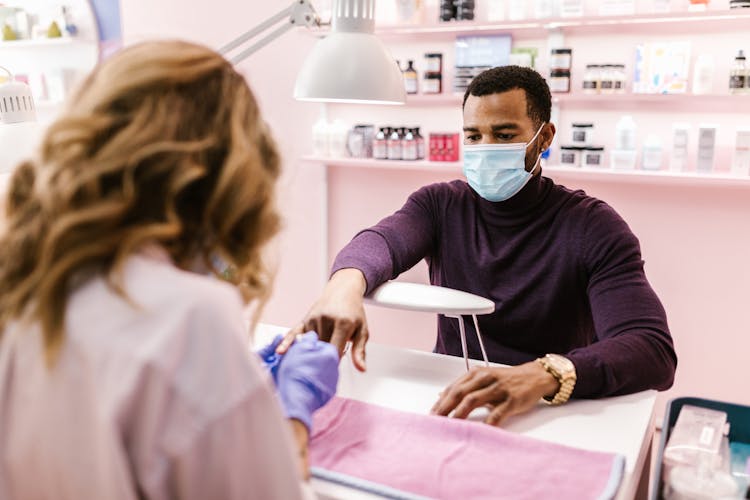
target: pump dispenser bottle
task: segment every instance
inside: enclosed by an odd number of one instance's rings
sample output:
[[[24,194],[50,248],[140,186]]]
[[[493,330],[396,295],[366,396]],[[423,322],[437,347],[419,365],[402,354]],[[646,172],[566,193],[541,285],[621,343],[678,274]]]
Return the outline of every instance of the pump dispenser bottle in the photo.
[[[416,70],[413,65],[413,60],[408,60],[408,66],[403,72],[406,94],[417,94],[418,90],[418,75]]]
[[[743,50],[740,50],[735,58],[734,63],[730,71],[729,90],[731,94],[741,94],[747,92],[747,69],[746,58]]]

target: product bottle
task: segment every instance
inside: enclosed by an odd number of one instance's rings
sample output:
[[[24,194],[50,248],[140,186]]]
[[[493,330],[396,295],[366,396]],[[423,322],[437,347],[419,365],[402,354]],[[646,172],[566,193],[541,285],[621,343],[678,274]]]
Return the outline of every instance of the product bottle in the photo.
[[[586,65],[586,70],[584,75],[583,86],[583,93],[590,94],[595,94],[599,92],[600,80],[600,66],[595,64]]]
[[[644,142],[642,152],[642,170],[661,170],[662,162],[662,146],[661,141],[657,135],[649,134]]]
[[[341,120],[336,120],[330,125],[329,132],[329,140],[330,156],[336,158],[344,157],[347,156],[347,139],[349,130],[345,123]]]
[[[714,63],[712,55],[707,54],[701,54],[697,59],[694,68],[692,87],[693,94],[708,94],[712,93],[713,83]]]
[[[520,20],[526,18],[526,4],[525,0],[509,0],[509,20]]]
[[[506,9],[505,0],[494,0],[486,2],[486,21],[490,22],[503,21],[505,18],[505,11]]]
[[[600,75],[600,92],[603,94],[611,94],[615,92],[615,73],[614,69],[612,65],[602,65]]]
[[[384,127],[379,129],[379,130],[375,136],[373,143],[373,157],[376,159],[387,159],[388,157],[387,139],[386,132],[386,128]]]
[[[416,19],[416,13],[418,9],[417,0],[399,0],[395,3],[397,4],[398,22],[401,24],[414,24]]]
[[[737,130],[736,143],[732,167],[732,173],[739,175],[746,176],[750,175],[750,128],[741,128]]]
[[[613,65],[614,75],[614,93],[625,93],[626,85],[626,78],[625,65],[621,64]]]
[[[554,4],[553,0],[535,0],[534,5],[535,18],[547,18],[554,17]]]
[[[688,136],[690,127],[688,123],[675,123],[673,126],[673,141],[671,158],[670,163],[670,168],[672,171],[681,172],[687,170],[688,148]]]
[[[413,66],[413,60],[408,60],[408,66],[403,72],[406,94],[417,94],[418,90],[418,76],[417,72]]]
[[[456,0],[456,20],[474,20],[475,16],[475,0]]]
[[[627,150],[631,151],[636,149],[636,141],[635,137],[636,131],[636,125],[631,115],[624,115],[618,121],[616,127],[616,148],[619,150]]]
[[[617,169],[631,169],[635,168],[636,160],[636,125],[631,115],[625,115],[618,120],[616,127],[616,148],[611,153],[610,157],[612,168]]]
[[[330,147],[329,143],[330,125],[323,116],[313,125],[313,154],[320,157],[330,157]]]
[[[402,152],[401,137],[397,129],[393,128],[387,143],[387,158],[390,160],[402,160]]]
[[[421,160],[425,158],[426,150],[424,137],[420,133],[420,127],[416,127],[413,129],[417,145],[417,159]]]
[[[447,22],[455,19],[456,17],[457,9],[453,0],[441,0],[440,7],[440,21]]]
[[[701,172],[709,172],[713,171],[716,141],[717,129],[717,125],[707,124],[700,124],[698,132],[698,153],[697,158],[696,171]]]
[[[418,159],[417,143],[415,138],[411,129],[406,129],[402,142],[402,160],[414,161]]]
[[[740,50],[735,58],[734,63],[730,71],[729,90],[731,94],[737,94],[744,93],[745,91],[747,75],[747,71],[746,58],[743,50]]]

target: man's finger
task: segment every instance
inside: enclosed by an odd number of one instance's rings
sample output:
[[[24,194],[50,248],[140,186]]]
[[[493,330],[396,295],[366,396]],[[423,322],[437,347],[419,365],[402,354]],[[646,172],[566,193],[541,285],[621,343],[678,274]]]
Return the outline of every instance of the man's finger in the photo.
[[[497,400],[497,394],[493,387],[486,387],[472,392],[466,395],[460,403],[455,409],[452,416],[455,418],[466,419],[473,410],[491,403],[495,404],[501,402]]]
[[[483,388],[485,384],[481,383],[477,376],[477,372],[470,372],[449,387],[442,395],[432,408],[431,412],[438,415],[446,416],[452,412],[462,401],[466,395]]]
[[[317,332],[320,340],[327,342],[330,342],[332,337],[335,326],[335,323],[327,316],[316,316],[313,320],[308,322],[308,328]]]
[[[353,336],[357,334],[360,327],[350,320],[346,319],[335,320],[333,328],[333,332],[330,338],[330,343],[338,349],[340,358],[343,356],[346,344]]]
[[[278,354],[285,354],[289,348],[294,342],[298,334],[302,334],[305,330],[305,326],[302,322],[296,326],[288,331],[281,342],[277,347],[275,352]]]
[[[485,419],[485,423],[495,426],[499,426],[510,416],[514,414],[512,400],[508,398],[505,401],[495,406],[495,407],[489,414]]]
[[[362,372],[366,371],[366,344],[369,338],[369,333],[366,325],[363,325],[357,333],[352,338],[352,362],[357,369]]]

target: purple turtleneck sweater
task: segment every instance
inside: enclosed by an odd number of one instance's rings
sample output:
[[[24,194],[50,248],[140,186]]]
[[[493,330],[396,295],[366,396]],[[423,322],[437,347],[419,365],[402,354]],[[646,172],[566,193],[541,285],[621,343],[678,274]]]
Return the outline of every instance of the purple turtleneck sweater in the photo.
[[[415,191],[399,211],[360,233],[337,255],[332,272],[345,268],[357,268],[365,274],[368,292],[425,259],[429,266],[430,283],[477,294],[495,302],[495,313],[477,317],[489,359],[495,362],[517,365],[551,352],[566,355],[575,365],[578,379],[572,396],[582,398],[604,397],[652,389],[664,390],[672,385],[677,360],[663,307],[645,276],[638,240],[621,217],[605,202],[555,184],[551,179],[537,175],[517,194],[505,202],[490,202],[477,195],[464,181],[433,184]],[[457,320],[440,316],[435,353],[462,355]],[[478,359],[482,356],[471,319],[465,319],[469,356]]]

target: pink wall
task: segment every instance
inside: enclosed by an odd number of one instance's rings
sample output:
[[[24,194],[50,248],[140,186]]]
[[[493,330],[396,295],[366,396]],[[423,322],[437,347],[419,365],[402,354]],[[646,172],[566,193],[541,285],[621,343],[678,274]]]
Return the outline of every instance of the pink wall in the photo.
[[[746,312],[750,293],[750,199],[749,187],[706,187],[635,184],[620,185],[605,180],[564,183],[610,202],[624,216],[641,240],[647,274],[666,307],[680,360],[675,388],[664,396],[695,395],[750,404],[750,396],[743,371],[750,346],[750,318]],[[284,153],[287,168],[278,194],[287,225],[274,252],[279,262],[275,292],[263,315],[266,322],[291,325],[303,315],[320,290],[325,275],[324,264],[334,255],[324,255],[326,241],[334,253],[359,230],[400,207],[410,192],[427,183],[459,177],[425,172],[331,168],[326,172],[322,167],[297,160],[311,150],[310,130],[320,111],[316,105],[295,102],[291,97],[296,70],[315,39],[300,33],[290,33],[241,64]],[[220,0],[207,4],[193,0],[130,0],[122,4],[125,42],[152,36],[175,36],[200,41],[216,47],[274,13],[287,2],[239,2]],[[432,107],[394,109],[329,106],[329,115],[351,123],[365,121],[377,124],[416,123],[429,124],[433,130],[460,128],[460,109]],[[374,341],[426,349],[432,348],[435,320],[432,315],[394,312],[370,308],[368,313]],[[729,129],[747,122],[750,101],[743,112],[698,116],[686,110],[660,114],[637,110],[636,118],[644,127],[665,134],[673,121],[717,121],[721,123],[720,142],[729,147]],[[613,36],[575,40],[576,60],[583,65],[585,57],[606,60],[635,38],[630,35],[615,40]],[[747,39],[737,33],[693,38],[697,47],[731,55]],[[450,43],[437,44],[414,41],[391,47],[396,57],[419,56],[426,48],[450,51]],[[606,143],[611,143],[610,126],[621,111],[595,116]],[[414,281],[427,281],[422,263],[403,278]],[[583,110],[561,115],[561,125],[589,116]],[[723,69],[717,61],[716,86],[723,85]],[[324,218],[325,199],[329,205],[329,218]],[[524,43],[544,47],[543,40]]]

